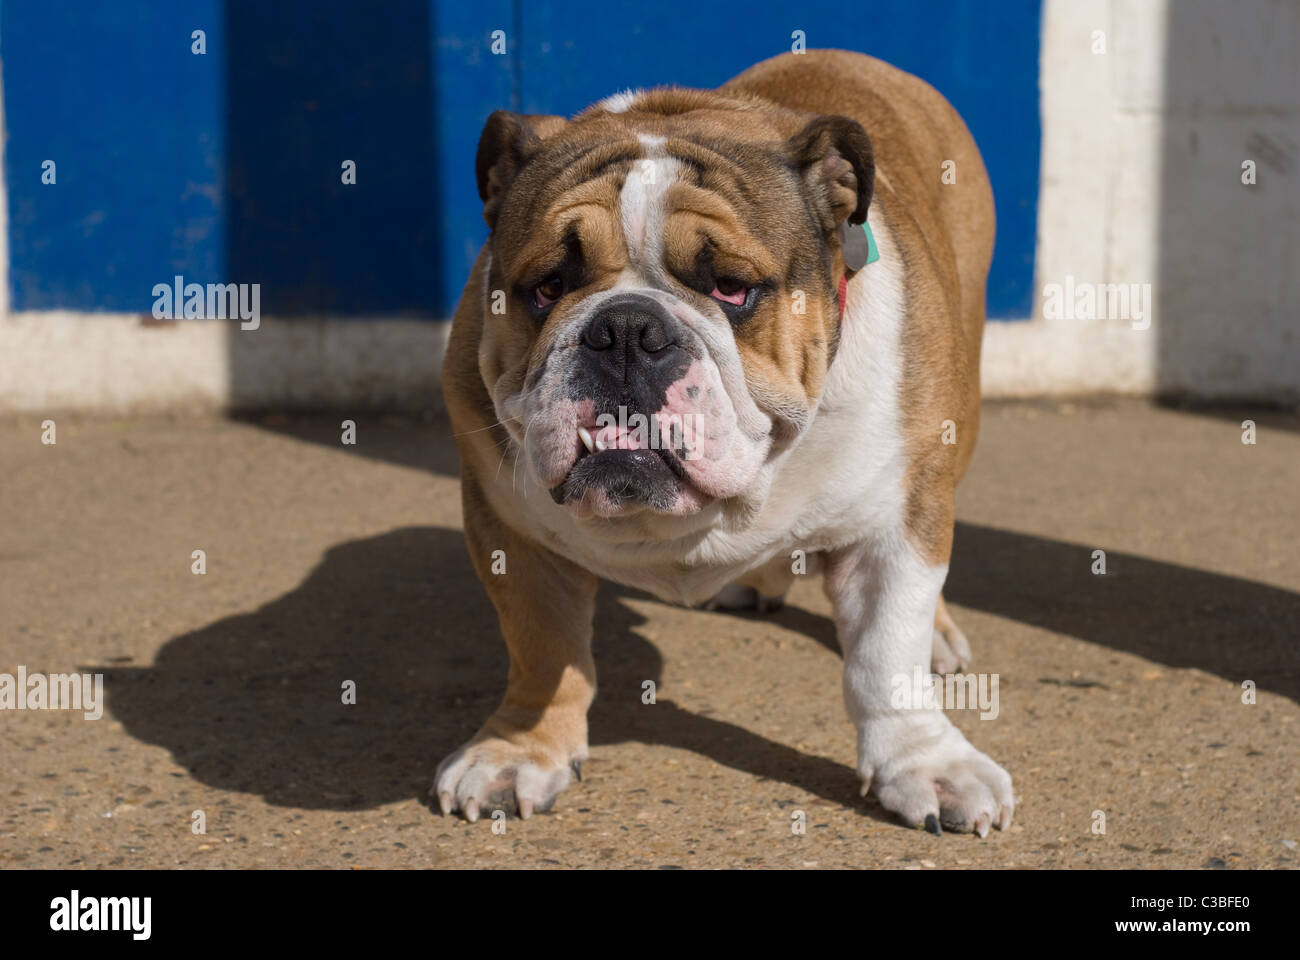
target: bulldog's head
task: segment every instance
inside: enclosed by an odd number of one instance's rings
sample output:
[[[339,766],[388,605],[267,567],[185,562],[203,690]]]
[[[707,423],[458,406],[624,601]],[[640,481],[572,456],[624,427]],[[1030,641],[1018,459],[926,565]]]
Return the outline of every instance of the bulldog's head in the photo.
[[[642,511],[687,516],[718,500],[762,496],[765,466],[810,423],[837,342],[839,310],[835,280],[841,272],[839,228],[865,221],[875,175],[870,142],[859,124],[843,117],[812,115],[699,91],[668,89],[610,98],[571,120],[496,112],[488,119],[477,152],[477,179],[491,238],[480,368],[497,412],[537,480],[576,515],[610,517]]]

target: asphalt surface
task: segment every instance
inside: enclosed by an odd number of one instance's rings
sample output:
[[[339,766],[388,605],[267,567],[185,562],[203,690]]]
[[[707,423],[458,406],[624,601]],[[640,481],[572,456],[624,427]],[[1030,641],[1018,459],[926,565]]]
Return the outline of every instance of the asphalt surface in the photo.
[[[1008,833],[936,837],[902,826],[855,789],[852,732],[841,704],[838,650],[819,583],[800,581],[780,613],[744,616],[679,609],[614,585],[603,587],[596,628],[600,692],[591,716],[592,758],[551,814],[504,825],[438,816],[425,796],[437,763],[490,713],[504,686],[506,654],[461,539],[455,456],[445,421],[357,418],[357,446],[341,445],[339,419],[92,419],[56,416],[57,443],[42,445],[40,417],[0,422],[0,673],[103,673],[106,705],[98,721],[67,710],[0,710],[0,867],[742,867],[1297,868],[1300,837],[1300,422],[1293,415],[1178,411],[1118,400],[1083,404],[989,404],[972,470],[958,494],[959,530],[947,598],[974,649],[973,671],[999,675],[997,719],[957,710],[953,721],[1014,776],[1019,809]],[[1258,420],[1258,443],[1242,445],[1241,419]],[[642,704],[643,681],[657,681],[657,703]],[[1106,551],[1106,575],[1093,575],[1094,550]],[[206,551],[206,574],[192,573],[196,549]],[[344,682],[355,682],[356,704],[342,703]],[[1255,684],[1256,703],[1243,703],[1243,681]]]

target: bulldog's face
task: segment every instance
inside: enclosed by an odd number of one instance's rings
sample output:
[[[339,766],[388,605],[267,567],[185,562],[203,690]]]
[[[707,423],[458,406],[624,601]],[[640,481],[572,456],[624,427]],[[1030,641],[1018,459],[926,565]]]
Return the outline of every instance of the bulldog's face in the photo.
[[[838,337],[839,226],[864,221],[873,177],[870,143],[860,126],[849,119],[796,113],[698,91],[662,90],[599,104],[572,121],[499,112],[490,117],[479,144],[477,171],[492,239],[479,367],[497,412],[531,473],[555,501],[581,517],[611,517],[647,511],[671,515],[693,514],[715,501],[760,494],[765,466],[808,426]]]

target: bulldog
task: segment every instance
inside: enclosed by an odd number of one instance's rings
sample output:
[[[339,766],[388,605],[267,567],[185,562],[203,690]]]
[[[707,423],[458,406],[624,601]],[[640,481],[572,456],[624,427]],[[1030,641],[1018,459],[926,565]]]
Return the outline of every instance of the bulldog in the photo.
[[[971,457],[979,419],[978,366],[995,223],[991,188],[976,145],[956,111],[928,84],[879,60],[846,51],[806,52],[761,62],[713,92],[670,87],[612,95],[571,119],[496,111],[485,123],[475,161],[489,237],[477,259],[454,318],[444,366],[444,394],[461,459],[464,527],[472,560],[498,614],[510,658],[505,698],[474,737],[440,763],[432,790],[444,815],[457,810],[470,821],[495,808],[526,817],[551,806],[588,756],[587,713],[597,684],[591,644],[598,576],[683,604],[763,604],[783,595],[796,575],[822,574],[843,655],[843,695],[856,732],[861,787],[910,825],[986,834],[1009,826],[1014,808],[1011,778],[935,708],[895,702],[896,677],[964,669],[971,650],[941,599],[954,532],[954,489]]]

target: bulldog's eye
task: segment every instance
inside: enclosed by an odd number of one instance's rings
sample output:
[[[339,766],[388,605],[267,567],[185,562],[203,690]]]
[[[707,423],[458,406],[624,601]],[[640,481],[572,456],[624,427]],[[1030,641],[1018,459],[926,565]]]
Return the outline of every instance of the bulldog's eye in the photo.
[[[732,278],[718,278],[712,291],[711,296],[723,302],[738,306],[744,305],[748,296],[749,288],[739,281]]]
[[[546,279],[534,289],[534,302],[539,309],[543,309],[554,303],[561,298],[564,292],[564,280],[556,275]]]

